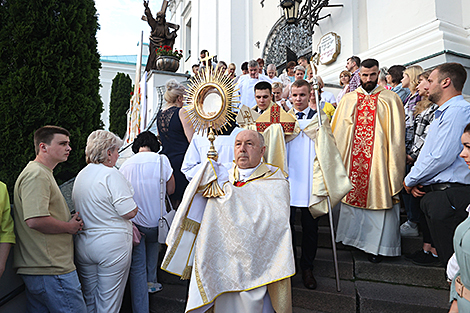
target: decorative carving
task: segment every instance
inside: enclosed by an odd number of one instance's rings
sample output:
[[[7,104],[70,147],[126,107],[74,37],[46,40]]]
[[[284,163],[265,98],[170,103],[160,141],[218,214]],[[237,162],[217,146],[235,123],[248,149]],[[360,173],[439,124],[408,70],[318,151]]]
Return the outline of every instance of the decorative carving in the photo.
[[[307,21],[303,20],[297,25],[289,25],[285,22],[285,18],[282,16],[275,24],[268,35],[263,51],[263,59],[265,59],[267,64],[273,63],[278,67],[286,62],[286,47],[288,47],[299,56],[307,54],[312,50],[312,36],[308,36],[308,28]]]

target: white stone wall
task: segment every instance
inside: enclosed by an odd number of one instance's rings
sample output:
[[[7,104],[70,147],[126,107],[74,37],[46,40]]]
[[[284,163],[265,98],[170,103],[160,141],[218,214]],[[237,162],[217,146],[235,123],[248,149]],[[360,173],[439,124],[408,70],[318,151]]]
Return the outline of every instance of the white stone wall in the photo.
[[[342,3],[343,7],[326,8],[322,10],[321,16],[331,13],[331,17],[321,20],[315,28],[313,39],[313,49],[317,50],[319,39],[328,32],[336,32],[341,38],[341,51],[336,62],[326,66],[319,65],[319,73],[326,83],[338,84],[338,75],[345,67],[347,58],[356,54],[362,59],[372,57],[378,59],[381,66],[389,66],[397,64],[404,64],[426,58],[418,63],[426,69],[446,61],[457,61],[470,69],[470,58],[456,56],[445,52],[451,51],[470,56],[470,0],[394,0],[344,0],[330,2],[337,4]],[[233,62],[237,65],[237,74],[241,74],[240,65],[245,61],[260,57],[268,35],[276,22],[283,14],[278,0],[265,0],[262,7],[260,0],[172,0],[166,19],[181,26],[174,46],[185,51],[179,72],[191,71],[191,65],[198,63],[200,49],[207,49],[211,54],[228,63]],[[186,39],[186,25],[191,22],[190,40]],[[466,93],[470,93],[470,84],[467,85]],[[191,54],[188,59],[188,45],[191,49]],[[255,46],[259,41],[259,48]]]
[[[336,62],[330,65],[319,67],[319,72],[326,82],[337,83],[340,71],[345,68],[346,60],[352,55],[357,55],[362,59],[375,58],[380,62],[380,66],[389,66],[412,62],[449,50],[459,53],[470,55],[470,42],[469,33],[470,19],[463,9],[470,10],[469,1],[423,0],[408,1],[402,0],[393,1],[379,0],[353,0],[343,2],[344,8],[326,8],[323,12],[332,14],[331,18],[320,21],[320,26],[316,27],[313,39],[315,50],[320,37],[329,32],[333,31],[340,35],[342,43],[341,52]],[[447,54],[442,54],[418,63],[425,68],[431,67],[443,62],[456,61],[461,63],[469,69],[470,60],[463,58],[454,59]]]
[[[222,1],[216,0],[177,0],[172,3],[173,9],[172,14],[169,18],[169,21],[182,25],[175,43],[175,47],[183,47],[187,46],[184,29],[186,24],[191,19],[191,57],[183,63],[178,72],[183,73],[187,71],[191,71],[191,66],[198,63],[199,57],[199,52],[204,49],[208,50],[211,56],[216,54],[218,59],[229,63],[233,62],[239,67],[243,62],[253,57],[253,51],[254,45],[252,27],[252,0],[226,0]],[[237,74],[242,73],[238,67]],[[185,60],[188,55],[184,55]]]
[[[101,82],[100,94],[104,109],[101,115],[101,120],[103,121],[105,130],[109,129],[109,106],[111,89],[112,85],[112,81],[118,72],[124,73],[129,75],[132,80],[132,84],[135,84],[135,65],[129,64],[116,63],[106,62],[101,62],[102,67],[100,70],[100,84]]]

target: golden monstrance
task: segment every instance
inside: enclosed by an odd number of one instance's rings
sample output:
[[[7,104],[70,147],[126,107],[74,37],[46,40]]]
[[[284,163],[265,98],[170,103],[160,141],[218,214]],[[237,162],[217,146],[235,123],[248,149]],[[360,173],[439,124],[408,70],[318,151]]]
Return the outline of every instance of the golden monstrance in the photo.
[[[215,133],[226,129],[227,122],[235,122],[234,103],[240,103],[234,100],[234,92],[236,91],[233,83],[233,79],[227,76],[221,71],[214,69],[209,65],[196,74],[192,79],[187,88],[186,97],[185,101],[188,106],[187,111],[190,120],[196,132],[207,132],[209,140],[211,144],[207,157],[216,160],[218,156],[213,144],[215,137]],[[206,56],[203,60],[206,64],[210,64],[209,60],[213,57]]]

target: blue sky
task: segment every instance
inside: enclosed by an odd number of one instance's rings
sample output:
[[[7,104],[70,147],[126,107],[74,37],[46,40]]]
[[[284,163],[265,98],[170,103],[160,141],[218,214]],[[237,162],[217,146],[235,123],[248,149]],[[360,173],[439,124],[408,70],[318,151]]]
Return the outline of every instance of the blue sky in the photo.
[[[97,32],[98,44],[98,51],[102,56],[117,55],[128,55],[137,54],[138,51],[137,44],[140,39],[141,31],[144,31],[144,42],[148,42],[148,38],[150,31],[150,27],[146,22],[141,20],[141,17],[144,13],[143,1],[135,0],[95,0],[95,4],[98,14],[98,20],[101,29]],[[161,6],[162,0],[149,0],[149,6],[153,15],[160,10]]]

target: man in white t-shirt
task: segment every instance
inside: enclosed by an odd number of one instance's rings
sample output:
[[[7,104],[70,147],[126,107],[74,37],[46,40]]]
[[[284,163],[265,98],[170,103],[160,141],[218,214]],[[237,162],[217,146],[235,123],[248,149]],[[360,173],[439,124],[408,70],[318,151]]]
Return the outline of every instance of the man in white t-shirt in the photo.
[[[136,154],[124,162],[120,168],[120,172],[124,175],[131,184],[134,190],[134,200],[140,210],[132,221],[143,235],[139,244],[133,248],[130,275],[130,282],[133,312],[149,312],[148,292],[152,293],[162,290],[162,285],[157,280],[157,267],[159,250],[158,233],[158,222],[161,215],[161,195],[174,193],[175,183],[171,166],[167,157],[158,153],[160,146],[155,135],[147,130],[137,136],[133,143],[132,150]]]
[[[259,73],[259,66],[256,60],[250,60],[248,66],[249,74],[241,77],[238,82],[238,86],[240,95],[240,105],[238,106],[245,105],[250,108],[256,105],[254,90],[254,86],[260,81],[264,81],[271,82],[268,76]]]

